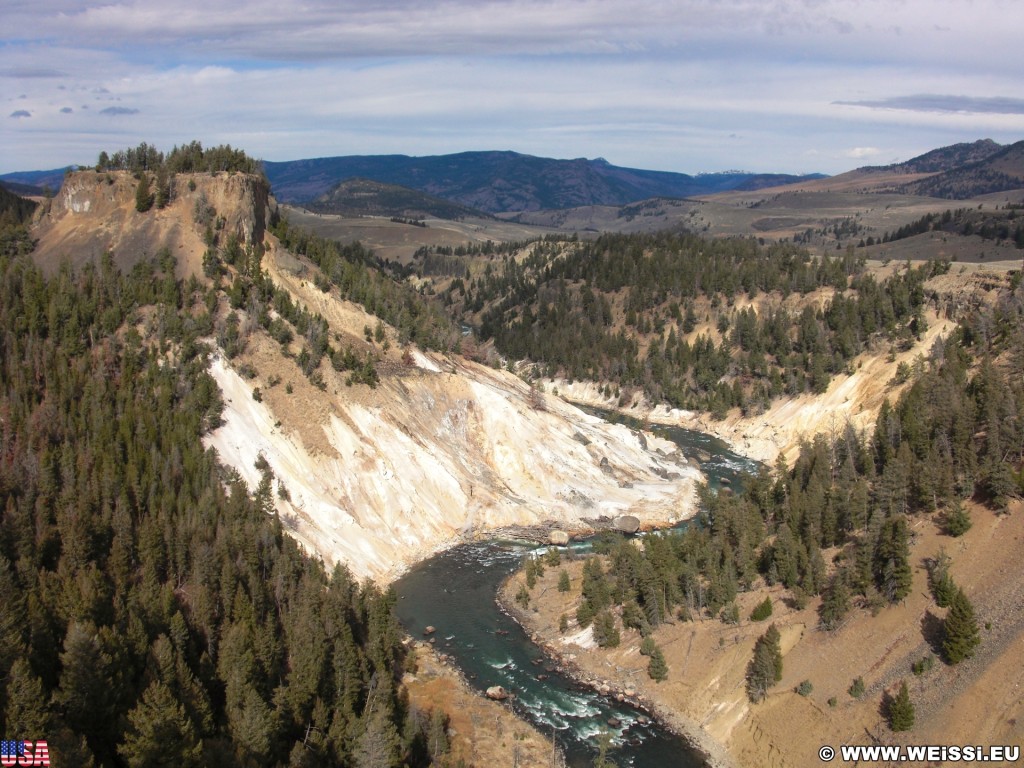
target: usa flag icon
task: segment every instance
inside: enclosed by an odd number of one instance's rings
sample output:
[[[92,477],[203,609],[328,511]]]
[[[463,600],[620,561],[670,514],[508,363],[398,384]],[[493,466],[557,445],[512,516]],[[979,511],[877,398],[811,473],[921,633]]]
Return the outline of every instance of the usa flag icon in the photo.
[[[25,749],[25,742],[22,740],[2,740],[0,743],[0,756],[7,757],[19,757],[24,755]]]

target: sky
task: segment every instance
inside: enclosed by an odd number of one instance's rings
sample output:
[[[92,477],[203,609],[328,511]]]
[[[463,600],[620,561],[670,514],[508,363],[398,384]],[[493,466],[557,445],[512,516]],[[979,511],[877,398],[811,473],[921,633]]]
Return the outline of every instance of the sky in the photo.
[[[690,173],[732,171],[835,174],[857,167],[902,161],[943,145],[986,138],[1006,144],[1024,139],[1024,3],[1019,0],[381,0],[134,0],[104,3],[93,0],[0,0],[0,173],[93,164],[99,154],[147,142],[163,150],[197,139],[205,145],[228,143],[266,161],[364,154],[434,155],[473,150],[508,150],[554,158],[601,157],[618,166]]]

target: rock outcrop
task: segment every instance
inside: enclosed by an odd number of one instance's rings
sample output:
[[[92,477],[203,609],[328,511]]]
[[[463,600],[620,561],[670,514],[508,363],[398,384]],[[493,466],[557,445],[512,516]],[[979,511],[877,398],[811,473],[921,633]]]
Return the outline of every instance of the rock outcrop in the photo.
[[[175,258],[181,276],[202,273],[202,256],[206,249],[206,222],[195,215],[197,201],[203,200],[208,207],[210,224],[221,243],[233,234],[243,244],[262,242],[271,212],[275,206],[267,181],[261,176],[239,173],[199,173],[178,175],[170,180],[170,200],[165,208],[139,212],[136,208],[137,179],[128,171],[101,172],[82,170],[68,174],[59,192],[39,209],[33,235],[39,239],[34,258],[45,270],[53,272],[64,259],[77,268],[110,252],[119,268],[129,268],[142,259],[156,255],[165,249]]]
[[[344,376],[322,365],[323,390],[311,385],[271,338],[256,330],[249,338],[247,353],[230,363],[217,359],[210,369],[225,395],[224,425],[207,441],[254,489],[262,479],[255,462],[261,454],[287,492],[275,502],[287,530],[328,563],[343,562],[358,576],[388,581],[413,563],[449,545],[505,527],[547,525],[568,530],[586,527],[590,519],[628,515],[651,525],[670,523],[694,513],[700,472],[686,463],[674,443],[649,434],[644,449],[635,430],[593,417],[556,398],[548,398],[544,411],[531,407],[529,387],[515,375],[459,357],[413,350],[404,363],[397,344],[392,344],[380,366],[391,369],[375,388],[345,385]],[[377,322],[361,308],[320,290],[308,278],[312,266],[283,251],[270,239],[263,266],[272,281],[330,324],[331,335],[351,339]],[[246,379],[237,370],[243,364],[255,377]]]

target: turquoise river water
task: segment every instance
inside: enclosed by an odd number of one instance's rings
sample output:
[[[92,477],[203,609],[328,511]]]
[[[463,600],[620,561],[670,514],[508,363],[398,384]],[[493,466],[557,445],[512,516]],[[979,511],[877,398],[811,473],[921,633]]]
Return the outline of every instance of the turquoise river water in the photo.
[[[481,691],[498,684],[515,694],[511,707],[547,735],[553,735],[571,768],[591,766],[596,752],[595,736],[606,730],[612,733],[615,742],[610,757],[621,768],[695,768],[706,765],[701,756],[686,741],[632,707],[577,684],[571,679],[536,662],[543,654],[515,621],[501,611],[494,598],[503,580],[520,566],[524,555],[537,547],[526,543],[496,539],[486,542],[460,545],[415,566],[396,583],[399,619],[410,634],[419,638],[426,626],[434,626],[437,648],[451,656],[468,680]],[[725,477],[737,488],[744,473],[756,471],[758,464],[731,451],[722,441],[705,434],[674,427],[652,427],[656,433],[677,443],[688,457],[705,459],[700,466],[714,486]],[[587,549],[587,541],[572,544],[574,550]],[[538,672],[545,672],[546,679],[538,680]],[[609,719],[620,725],[609,727]]]

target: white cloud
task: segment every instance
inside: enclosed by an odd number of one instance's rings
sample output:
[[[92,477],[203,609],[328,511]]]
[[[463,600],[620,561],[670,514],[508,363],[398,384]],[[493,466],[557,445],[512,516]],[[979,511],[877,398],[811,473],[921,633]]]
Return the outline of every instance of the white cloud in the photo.
[[[846,150],[841,153],[844,157],[859,160],[878,156],[883,151],[876,147],[855,147]]]
[[[165,147],[197,137],[205,143],[228,141],[269,159],[377,152],[430,153],[502,147],[557,157],[604,156],[619,164],[693,172],[730,168],[841,171],[858,158],[848,148],[888,147],[905,157],[947,143],[989,136],[1004,142],[1024,137],[1024,116],[1016,113],[1024,50],[1015,40],[1024,23],[1024,4],[999,0],[907,0],[897,3],[878,0],[563,0],[344,1],[316,0],[183,0],[171,4],[149,0],[5,0],[5,31],[0,32],[0,72],[9,92],[26,94],[16,107],[33,115],[33,121],[7,120],[0,127],[2,161],[22,169],[93,160],[96,153],[145,140]],[[905,94],[970,94],[974,110],[925,111]],[[72,114],[60,112],[70,100],[81,106]],[[820,167],[806,168],[811,148]]]

